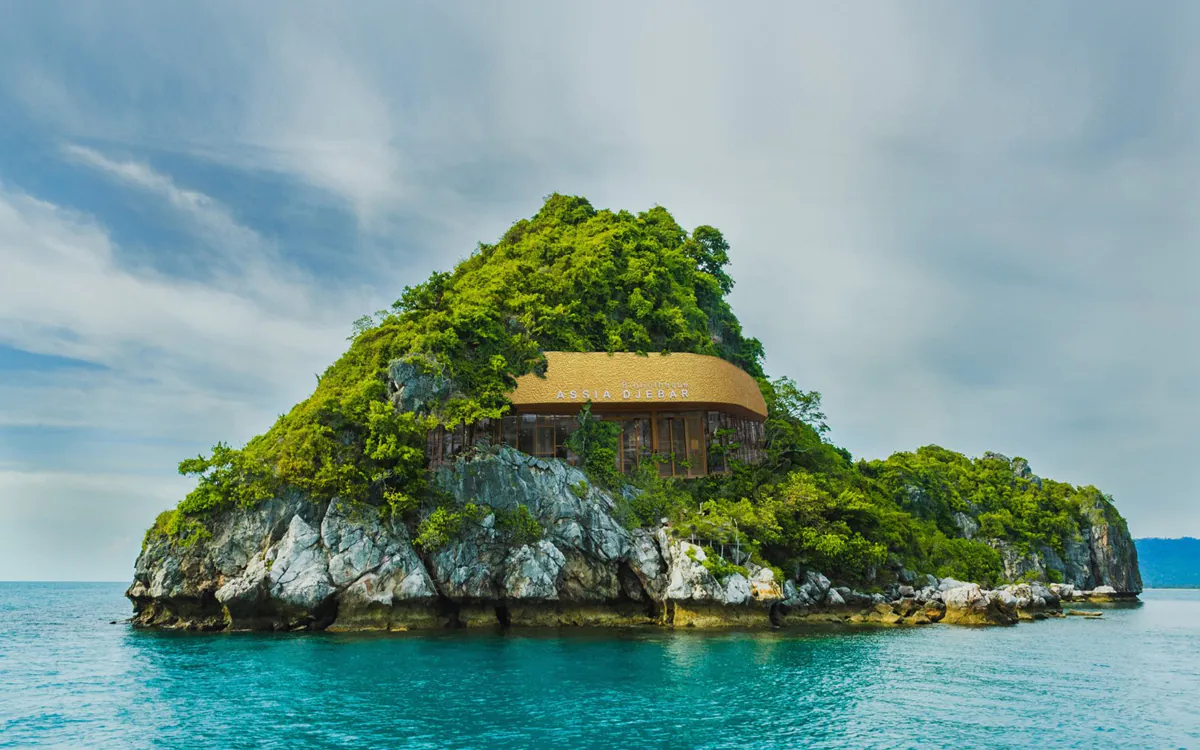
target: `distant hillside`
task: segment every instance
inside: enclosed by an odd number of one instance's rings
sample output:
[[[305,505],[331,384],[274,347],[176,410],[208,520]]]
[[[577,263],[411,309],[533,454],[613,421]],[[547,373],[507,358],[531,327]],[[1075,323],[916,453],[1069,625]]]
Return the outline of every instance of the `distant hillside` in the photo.
[[[1144,584],[1148,588],[1200,588],[1200,539],[1186,537],[1177,539],[1147,538],[1135,540],[1141,572]]]

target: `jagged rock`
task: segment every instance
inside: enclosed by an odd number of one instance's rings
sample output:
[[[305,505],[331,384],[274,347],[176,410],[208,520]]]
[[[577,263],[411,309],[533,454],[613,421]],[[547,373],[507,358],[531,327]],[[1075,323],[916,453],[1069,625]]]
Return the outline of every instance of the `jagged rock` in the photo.
[[[1074,598],[1071,586],[1045,588],[1035,584],[990,593],[964,582],[907,572],[894,561],[892,569],[921,585],[890,583],[887,596],[834,586],[819,571],[807,571],[801,579],[778,582],[774,571],[743,559],[746,571],[715,578],[704,548],[674,537],[669,528],[627,530],[616,520],[617,498],[589,483],[583,473],[559,460],[535,458],[501,446],[475,451],[435,472],[435,482],[454,502],[492,509],[469,517],[445,545],[419,555],[410,538],[410,526],[382,516],[378,507],[340,502],[316,503],[293,491],[249,509],[229,508],[206,519],[208,536],[193,544],[178,544],[160,535],[150,538],[135,567],[135,579],[128,592],[138,625],[214,629],[311,627],[399,629],[507,624],[669,624],[680,625],[777,624],[785,617],[837,623],[859,616],[878,623],[919,622],[1002,622],[1015,609],[1023,612],[1052,611],[1059,600]],[[1111,525],[1105,533],[1096,520],[1087,533],[1111,549],[1114,562],[1091,577],[1118,575],[1122,543]],[[531,516],[541,533],[518,540],[504,519],[516,511]],[[1121,597],[1124,590],[1100,581],[1090,597]],[[1062,562],[1069,570],[1073,553],[1069,546]]]
[[[512,550],[505,562],[504,593],[507,599],[532,599],[553,600],[558,598],[557,579],[566,562],[564,555],[552,544],[544,539],[533,545],[524,545]]]
[[[274,549],[273,563],[268,573],[269,593],[273,599],[296,608],[311,610],[318,608],[334,593],[334,587],[329,577],[326,556],[320,545],[320,534],[297,515],[292,518],[287,532]]]
[[[805,573],[805,578],[804,582],[800,588],[806,594],[808,598],[814,602],[820,602],[824,600],[831,587],[829,579],[819,572],[813,571],[809,571]]]
[[[1006,579],[1014,581],[1027,580],[1033,577],[1045,577],[1047,566],[1038,552],[1026,552],[1018,549],[1008,542],[1000,540],[989,540],[989,544],[1000,553],[1003,571]]]
[[[938,584],[937,588],[939,592],[946,592],[953,589],[975,584],[971,584],[948,577],[941,580]]]
[[[393,360],[389,365],[391,400],[398,411],[424,414],[435,412],[451,395],[452,385],[448,378],[428,372],[433,367],[432,363],[419,363],[401,360]]]
[[[1113,586],[1103,585],[1088,591],[1081,592],[1078,598],[1091,602],[1110,602],[1130,598],[1126,593],[1117,591]]]
[[[957,511],[950,516],[958,531],[960,536],[967,539],[972,539],[977,533],[979,529],[979,524],[973,517],[961,511]]]
[[[782,588],[783,600],[783,604],[790,607],[807,607],[815,603],[804,589],[798,586],[791,580],[786,580]]]
[[[1062,601],[1072,601],[1076,596],[1077,592],[1076,587],[1072,584],[1063,584],[1053,583],[1049,585],[1049,590]]]
[[[1091,522],[1088,538],[1096,584],[1100,586],[1110,586],[1119,594],[1139,594],[1143,586],[1137,562],[1137,551],[1124,520],[1119,518],[1109,519],[1106,510],[1097,499],[1084,508],[1083,513]]]
[[[750,581],[738,573],[734,573],[727,578],[725,582],[722,599],[725,604],[732,605],[736,605],[748,603],[751,599],[751,594]]]
[[[215,593],[215,597],[230,615],[231,619],[238,619],[242,613],[252,614],[267,595],[269,571],[267,564],[267,558],[264,556],[253,559],[241,575],[226,581]]]
[[[1061,602],[1058,596],[1048,588],[1038,583],[1032,584],[1016,584],[1002,587],[1000,591],[1005,592],[1015,600],[1015,607],[1019,615],[1023,618],[1040,618],[1052,614],[1061,613]]]
[[[1010,594],[998,591],[983,591],[977,584],[965,584],[946,589],[943,593],[945,612],[942,621],[951,624],[983,625],[988,624],[1013,624],[1017,622],[1016,599]]]
[[[667,584],[666,565],[659,548],[659,543],[654,534],[646,529],[639,529],[631,532],[629,552],[629,564],[632,572],[638,579],[642,588],[654,599],[663,601]]]
[[[920,602],[924,603],[939,598],[939,593],[934,586],[925,586],[915,592],[914,597]]]

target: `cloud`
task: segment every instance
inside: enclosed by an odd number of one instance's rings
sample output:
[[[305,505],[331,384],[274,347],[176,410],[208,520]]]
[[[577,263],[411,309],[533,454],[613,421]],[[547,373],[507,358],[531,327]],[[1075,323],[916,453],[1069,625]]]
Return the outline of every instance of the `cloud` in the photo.
[[[103,363],[113,371],[0,382],[0,423],[80,427],[128,422],[144,434],[236,439],[256,431],[311,388],[310,376],[336,356],[349,321],[397,296],[399,289],[495,238],[554,190],[588,195],[598,206],[638,210],[661,203],[687,224],[722,227],[733,246],[736,308],[749,332],[765,340],[771,369],[824,392],[835,439],[865,457],[936,441],[975,454],[990,449],[1025,455],[1040,473],[1111,490],[1139,535],[1200,530],[1194,448],[1200,441],[1200,353],[1189,344],[1200,325],[1195,187],[1198,54],[1186,35],[1196,11],[1187,3],[1080,15],[1066,6],[954,6],[918,2],[857,9],[798,3],[735,8],[718,4],[454,6],[427,8],[366,2],[333,11],[318,4],[201,4],[148,9],[119,2],[63,19],[28,6],[0,36],[0,125],[50,139],[72,168],[107,179],[140,211],[163,211],[195,246],[158,248],[154,239],[114,237],[115,211],[75,211],[79,197],[0,172],[0,248],[13,272],[0,277],[0,340],[31,350]],[[214,260],[191,275],[131,263],[125,241]],[[312,215],[335,216],[353,226],[326,241],[319,271],[296,260]]]
[[[186,480],[121,474],[115,475],[0,470],[0,547],[6,551],[0,558],[0,580],[72,580],[119,581],[128,579],[141,542],[142,532],[160,510],[171,506],[187,486]]]
[[[59,458],[64,468],[87,461],[86,453],[107,453],[103,435],[139,436],[143,442],[168,439],[189,446],[244,440],[267,427],[275,416],[313,389],[313,374],[321,371],[343,350],[349,321],[380,299],[363,299],[357,289],[326,288],[282,259],[260,235],[236,223],[222,203],[196,191],[185,189],[144,164],[113,160],[95,151],[75,147],[72,156],[147,193],[189,222],[199,240],[230,258],[227,271],[205,278],[179,277],[120,263],[121,253],[104,227],[94,218],[7,188],[0,188],[0,239],[5,271],[0,277],[0,342],[29,352],[65,357],[103,365],[104,370],[7,373],[0,381],[0,429],[0,444],[20,437],[10,429],[49,428],[65,430]],[[160,469],[170,473],[174,461],[166,461]]]
[[[400,155],[393,143],[395,132],[391,111],[381,92],[338,49],[313,43],[298,31],[279,35],[269,47],[267,61],[255,74],[251,102],[240,135],[268,167],[291,173],[347,201],[360,221],[368,227],[386,211],[406,199]]]
[[[225,255],[232,264],[234,271],[245,272],[259,270],[274,258],[273,247],[256,232],[238,223],[226,208],[209,196],[197,191],[179,187],[171,178],[153,170],[149,165],[133,161],[119,161],[109,158],[95,150],[76,144],[65,144],[61,150],[68,157],[98,170],[115,179],[161,197],[180,215],[191,222],[194,228],[206,241],[212,250]]]

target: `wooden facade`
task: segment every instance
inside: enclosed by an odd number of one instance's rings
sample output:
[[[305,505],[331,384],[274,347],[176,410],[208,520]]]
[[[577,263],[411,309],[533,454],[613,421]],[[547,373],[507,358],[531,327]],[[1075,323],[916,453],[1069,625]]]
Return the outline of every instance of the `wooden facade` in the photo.
[[[439,428],[429,434],[428,456],[433,464],[450,461],[467,449],[480,443],[509,445],[530,455],[576,462],[565,442],[578,425],[578,415],[584,403],[591,403],[592,417],[621,423],[618,469],[627,473],[646,460],[656,461],[660,476],[698,477],[727,471],[732,460],[754,464],[762,459],[766,407],[756,382],[746,372],[719,358],[688,354],[651,355],[547,352],[548,368],[545,377],[530,375],[520,378],[512,396],[513,414],[451,429]]]

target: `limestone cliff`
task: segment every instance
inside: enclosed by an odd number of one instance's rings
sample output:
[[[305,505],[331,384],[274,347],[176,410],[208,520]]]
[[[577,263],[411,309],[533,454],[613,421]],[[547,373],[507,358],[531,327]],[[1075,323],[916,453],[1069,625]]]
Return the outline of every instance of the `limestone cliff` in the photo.
[[[712,607],[730,610],[721,620],[768,620],[770,605],[783,599],[772,570],[749,566],[750,577],[736,573],[719,582],[705,567],[703,549],[672,537],[667,529],[628,531],[613,518],[614,497],[590,485],[581,471],[556,460],[542,460],[502,447],[439,470],[437,484],[461,502],[473,502],[488,510],[442,548],[419,555],[404,524],[385,519],[375,507],[312,503],[299,494],[280,498],[251,509],[228,509],[209,522],[211,536],[186,545],[165,536],[151,537],[136,564],[135,580],[128,592],[139,625],[215,629],[310,628],[397,629],[504,624],[669,624],[712,620]],[[542,529],[541,538],[517,542],[497,521],[497,516],[524,506]]]
[[[912,585],[890,585],[885,593],[866,594],[834,585],[819,572],[808,571],[798,580],[777,581],[775,571],[747,564],[747,575],[736,572],[717,580],[707,567],[704,549],[672,535],[670,528],[627,530],[614,517],[615,497],[590,485],[583,473],[561,461],[538,459],[501,446],[440,469],[436,483],[458,503],[474,503],[483,509],[477,521],[459,530],[448,543],[427,553],[418,552],[406,525],[389,520],[374,506],[314,502],[294,493],[247,509],[229,509],[210,520],[208,535],[188,541],[152,535],[136,564],[135,579],[127,594],[135,607],[136,626],[211,630],[280,629],[397,630],[508,625],[687,626],[776,626],[803,622],[1004,624],[1060,612],[1060,599],[1075,596],[1072,587],[1056,592],[1034,583],[987,591],[974,584],[926,576]],[[518,538],[498,520],[524,506],[540,528],[539,538]]]
[[[1057,579],[1080,590],[1110,587],[1120,595],[1132,596],[1141,593],[1143,586],[1138,566],[1136,548],[1126,523],[1109,504],[1092,497],[1081,510],[1083,521],[1077,537],[1065,540],[1061,552],[1043,544],[1032,550],[1018,548],[1001,540],[988,540],[1001,554],[1005,577],[1013,582],[1036,578],[1043,580]],[[1015,477],[1036,482],[1041,482],[1023,459],[1009,459],[998,454],[986,454],[993,458],[1009,461]],[[970,532],[975,533],[978,526],[972,519]]]

